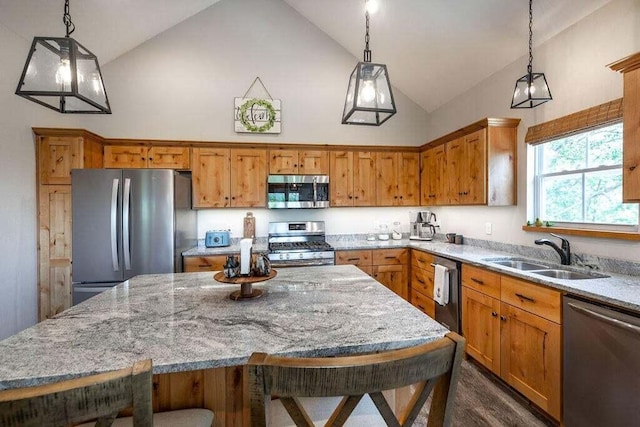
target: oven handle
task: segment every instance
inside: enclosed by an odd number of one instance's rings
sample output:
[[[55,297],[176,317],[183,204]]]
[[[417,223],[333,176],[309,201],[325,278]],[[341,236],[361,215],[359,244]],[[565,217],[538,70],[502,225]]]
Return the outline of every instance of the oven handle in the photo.
[[[332,265],[336,265],[333,263],[328,263],[321,261],[308,261],[292,263],[278,263],[271,261],[271,267],[274,268],[279,268],[302,267],[313,266]]]

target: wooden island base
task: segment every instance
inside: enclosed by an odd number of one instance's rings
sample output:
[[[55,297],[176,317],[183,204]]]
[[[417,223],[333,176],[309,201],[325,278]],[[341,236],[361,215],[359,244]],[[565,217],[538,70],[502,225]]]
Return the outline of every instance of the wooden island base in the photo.
[[[250,427],[250,422],[247,366],[235,366],[202,370],[153,375],[153,408],[154,412],[191,408],[207,408],[214,412],[214,427]],[[395,391],[395,409],[397,414],[409,402],[411,394],[410,386]]]

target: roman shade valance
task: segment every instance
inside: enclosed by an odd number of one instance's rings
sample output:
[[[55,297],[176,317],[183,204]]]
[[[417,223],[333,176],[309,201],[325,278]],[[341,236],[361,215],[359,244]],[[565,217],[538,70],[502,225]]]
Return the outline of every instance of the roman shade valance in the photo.
[[[528,128],[525,140],[527,144],[535,145],[543,143],[553,139],[564,137],[593,128],[600,127],[621,120],[623,114],[622,97],[615,100],[555,119]]]

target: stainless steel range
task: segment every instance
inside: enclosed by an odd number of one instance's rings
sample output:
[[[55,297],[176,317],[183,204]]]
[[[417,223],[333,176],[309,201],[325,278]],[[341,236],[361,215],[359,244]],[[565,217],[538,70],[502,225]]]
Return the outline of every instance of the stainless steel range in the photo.
[[[272,266],[276,268],[302,266],[329,265],[335,264],[335,258],[334,249],[325,241],[325,221],[309,221],[307,222],[270,222],[268,230],[268,242],[269,252],[268,257]]]

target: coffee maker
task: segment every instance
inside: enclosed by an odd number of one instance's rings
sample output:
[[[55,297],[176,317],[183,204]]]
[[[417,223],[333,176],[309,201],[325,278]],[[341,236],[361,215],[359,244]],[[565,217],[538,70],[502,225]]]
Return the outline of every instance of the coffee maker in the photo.
[[[411,228],[410,239],[415,240],[421,240],[428,241],[432,240],[436,233],[435,227],[436,227],[435,223],[437,220],[435,213],[428,211],[418,211],[415,220],[411,222]]]

